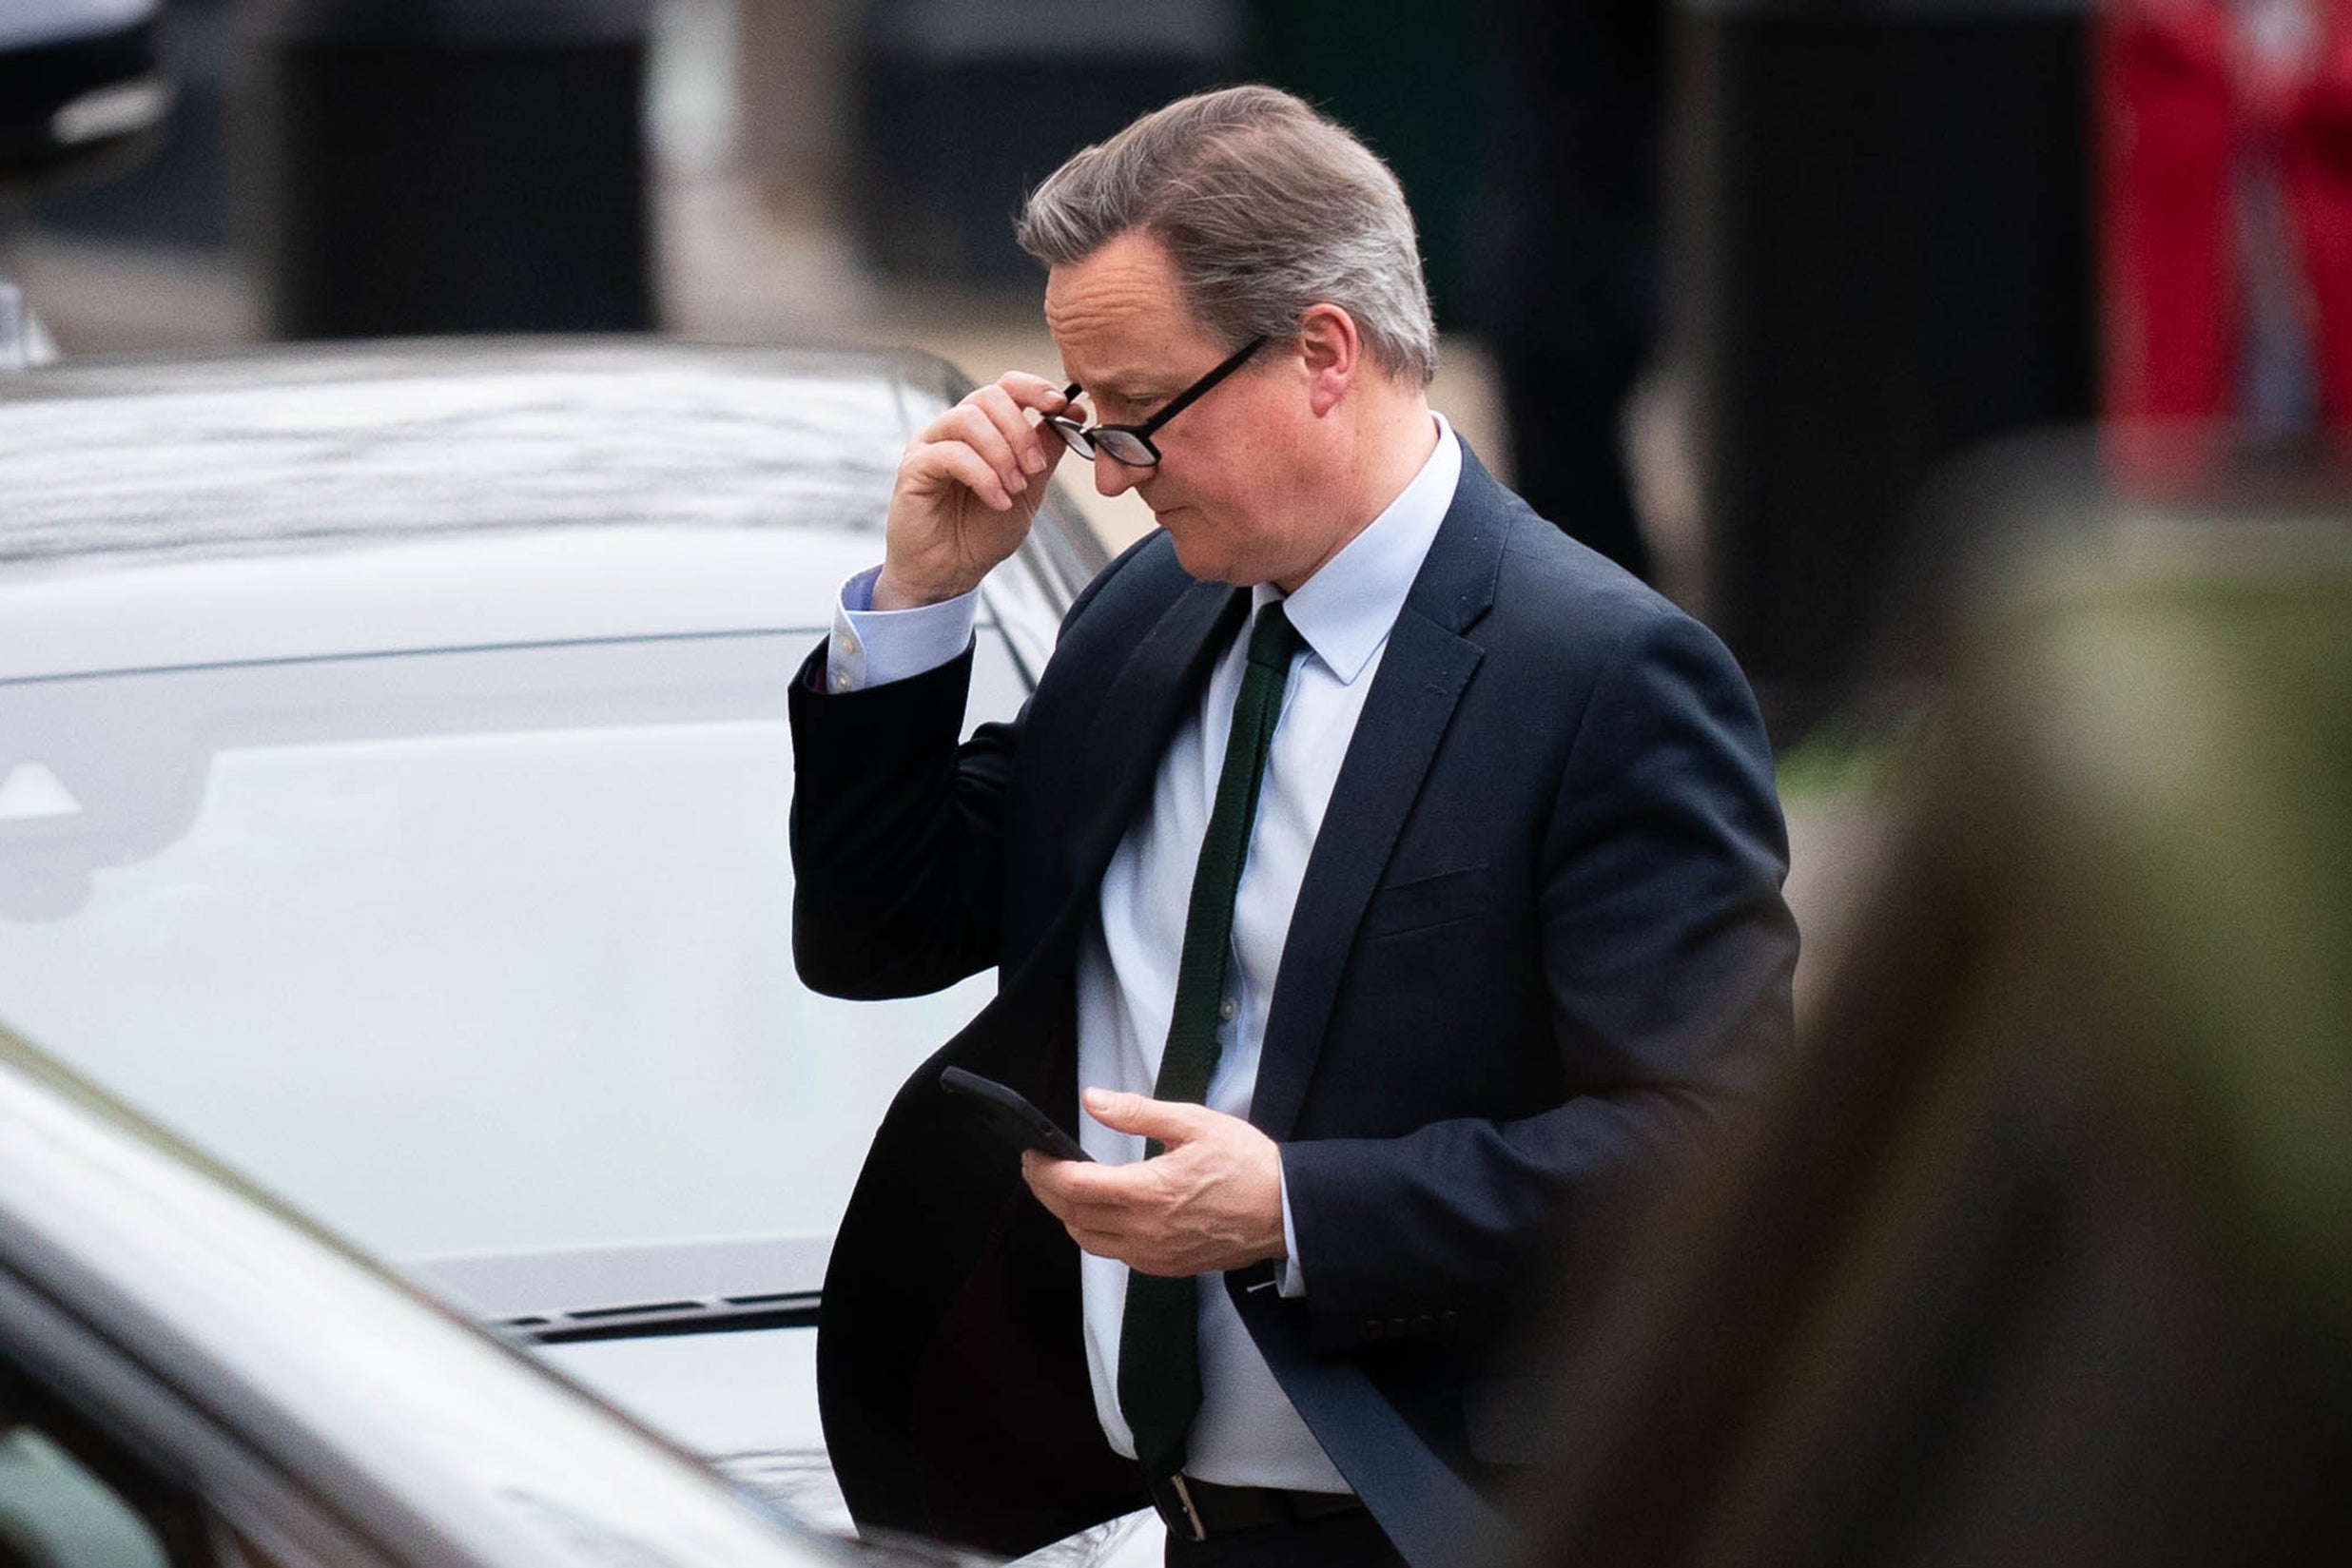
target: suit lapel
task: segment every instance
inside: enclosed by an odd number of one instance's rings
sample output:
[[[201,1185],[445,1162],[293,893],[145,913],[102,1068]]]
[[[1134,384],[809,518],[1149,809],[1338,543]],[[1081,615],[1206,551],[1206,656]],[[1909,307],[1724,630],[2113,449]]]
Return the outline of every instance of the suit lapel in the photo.
[[[1066,841],[1068,884],[1075,895],[1093,895],[1111,856],[1157,777],[1169,739],[1199,694],[1210,668],[1235,634],[1250,604],[1248,591],[1220,583],[1201,581],[1178,595],[1137,646],[1105,694],[1091,726],[1072,786],[1083,813]]]
[[[1362,917],[1403,829],[1463,692],[1484,651],[1463,634],[1491,605],[1504,537],[1512,518],[1509,500],[1467,450],[1457,493],[1392,630],[1316,837],[1293,917],[1271,1006],[1251,1120],[1278,1140],[1293,1128]]]
[[[1038,983],[1066,987],[1074,939],[1097,896],[1106,865],[1157,777],[1170,737],[1195,701],[1217,654],[1229,645],[1248,609],[1248,592],[1221,583],[1195,583],[1179,593],[1136,644],[1133,652],[1104,692],[1069,781],[1070,798],[1078,803],[1072,827],[1060,838],[1062,881],[1055,908],[1018,972],[1002,978],[998,1001],[1004,1004]]]

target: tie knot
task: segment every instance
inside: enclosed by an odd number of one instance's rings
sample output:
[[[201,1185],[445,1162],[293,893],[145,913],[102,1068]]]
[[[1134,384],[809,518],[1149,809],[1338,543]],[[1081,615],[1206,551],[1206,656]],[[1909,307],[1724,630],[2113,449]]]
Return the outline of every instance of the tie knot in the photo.
[[[1278,671],[1287,670],[1290,660],[1300,645],[1299,635],[1289,621],[1281,601],[1270,601],[1257,612],[1246,658],[1251,665]]]

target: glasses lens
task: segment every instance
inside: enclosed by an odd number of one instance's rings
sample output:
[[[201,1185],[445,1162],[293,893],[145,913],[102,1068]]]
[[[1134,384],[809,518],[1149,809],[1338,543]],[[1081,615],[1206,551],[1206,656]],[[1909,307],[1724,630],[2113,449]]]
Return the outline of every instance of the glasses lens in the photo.
[[[1079,425],[1066,417],[1050,416],[1045,421],[1060,437],[1069,449],[1081,458],[1091,461],[1095,455],[1094,445]]]
[[[1158,460],[1157,455],[1143,438],[1127,430],[1102,429],[1096,432],[1095,438],[1104,452],[1122,464],[1138,467],[1155,466]]]

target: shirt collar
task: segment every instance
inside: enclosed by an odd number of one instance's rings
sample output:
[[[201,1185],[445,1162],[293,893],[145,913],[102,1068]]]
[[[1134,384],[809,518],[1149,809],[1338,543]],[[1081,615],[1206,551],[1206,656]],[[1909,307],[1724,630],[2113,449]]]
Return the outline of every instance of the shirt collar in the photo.
[[[1353,685],[1387,638],[1454,496],[1462,468],[1462,451],[1448,420],[1433,413],[1439,435],[1435,448],[1417,474],[1386,509],[1285,600],[1286,614],[1304,641],[1344,685]],[[1254,610],[1284,595],[1270,583],[1254,588]]]

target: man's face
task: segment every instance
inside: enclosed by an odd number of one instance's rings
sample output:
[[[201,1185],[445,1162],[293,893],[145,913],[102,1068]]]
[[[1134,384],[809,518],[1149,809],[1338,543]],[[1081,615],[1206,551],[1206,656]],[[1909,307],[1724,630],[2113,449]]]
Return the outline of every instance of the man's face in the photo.
[[[1158,430],[1152,438],[1162,458],[1157,467],[1136,469],[1099,453],[1094,462],[1097,486],[1107,496],[1136,488],[1171,537],[1180,563],[1192,576],[1244,585],[1293,576],[1321,558],[1305,524],[1314,513],[1303,504],[1312,484],[1307,446],[1313,433],[1294,357],[1275,340]],[[1185,307],[1174,267],[1157,241],[1134,231],[1116,238],[1080,262],[1052,268],[1046,291],[1045,312],[1068,377],[1083,386],[1097,423],[1141,424],[1240,345],[1206,336]]]

